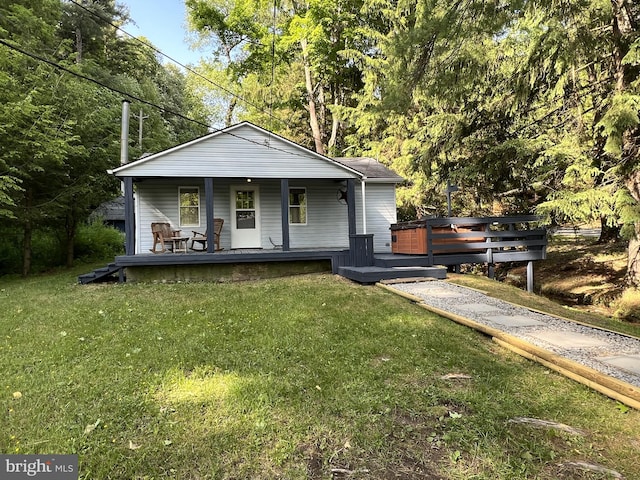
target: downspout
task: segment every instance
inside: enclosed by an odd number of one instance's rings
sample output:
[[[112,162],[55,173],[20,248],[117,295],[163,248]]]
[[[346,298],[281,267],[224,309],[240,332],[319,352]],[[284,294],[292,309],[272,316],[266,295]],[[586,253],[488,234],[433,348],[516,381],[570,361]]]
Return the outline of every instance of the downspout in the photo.
[[[367,214],[366,203],[366,190],[365,186],[367,177],[362,177],[361,182],[362,207],[362,233],[367,235],[367,223],[366,218]]]

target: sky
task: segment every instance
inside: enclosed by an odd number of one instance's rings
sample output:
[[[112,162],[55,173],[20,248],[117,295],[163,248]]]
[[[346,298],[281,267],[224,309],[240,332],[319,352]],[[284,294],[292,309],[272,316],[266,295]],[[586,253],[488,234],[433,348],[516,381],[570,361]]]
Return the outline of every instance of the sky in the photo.
[[[117,3],[128,7],[131,19],[136,24],[130,23],[121,28],[134,36],[145,36],[159,50],[183,64],[196,64],[203,53],[191,50],[187,39],[186,14],[183,0],[117,0]],[[162,58],[162,62],[170,62],[166,59]]]

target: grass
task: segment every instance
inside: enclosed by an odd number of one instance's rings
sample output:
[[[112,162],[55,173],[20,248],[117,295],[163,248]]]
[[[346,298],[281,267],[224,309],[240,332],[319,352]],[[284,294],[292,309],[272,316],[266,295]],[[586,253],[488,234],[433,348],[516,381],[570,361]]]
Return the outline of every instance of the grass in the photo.
[[[0,364],[3,373],[0,388],[0,453],[78,453],[82,479],[298,479],[345,478],[506,479],[607,478],[605,474],[584,472],[563,465],[568,461],[587,461],[615,469],[629,478],[640,478],[640,414],[499,347],[478,333],[439,317],[379,288],[355,285],[328,274],[229,284],[138,284],[83,286],[75,284],[76,271],[26,279],[0,278],[1,317]],[[585,432],[584,436],[514,425],[507,421],[520,415],[566,423]],[[469,380],[442,380],[447,373],[468,373]]]

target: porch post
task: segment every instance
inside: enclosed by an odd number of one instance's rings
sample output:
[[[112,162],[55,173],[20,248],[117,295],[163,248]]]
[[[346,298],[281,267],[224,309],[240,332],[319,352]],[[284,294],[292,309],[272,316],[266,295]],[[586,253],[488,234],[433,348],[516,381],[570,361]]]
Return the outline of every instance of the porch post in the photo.
[[[205,190],[205,202],[206,206],[205,210],[206,216],[207,248],[207,253],[215,253],[215,245],[214,234],[215,230],[214,225],[214,200],[213,193],[214,185],[213,178],[209,177],[204,178]]]
[[[348,232],[350,236],[356,234],[356,212],[355,189],[355,181],[352,177],[347,180],[347,194],[348,228]]]
[[[134,207],[133,184],[133,177],[125,177],[123,180],[124,192],[125,214],[125,255],[135,255],[135,218]]]
[[[289,193],[289,183],[288,179],[281,179],[281,216],[282,238],[282,251],[289,251],[290,249],[289,213],[288,199]]]

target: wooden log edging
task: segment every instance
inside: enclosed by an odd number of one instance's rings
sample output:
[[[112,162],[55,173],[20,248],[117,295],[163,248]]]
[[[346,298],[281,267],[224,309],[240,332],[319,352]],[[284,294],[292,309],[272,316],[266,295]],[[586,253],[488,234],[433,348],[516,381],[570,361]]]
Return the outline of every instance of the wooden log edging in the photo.
[[[498,344],[524,357],[537,362],[557,372],[630,407],[640,410],[640,389],[635,386],[604,374],[596,370],[560,356],[502,331],[467,318],[426,304],[419,297],[399,291],[387,285],[377,284],[381,287],[402,297],[414,302],[419,306],[438,315],[479,331],[489,336]]]

